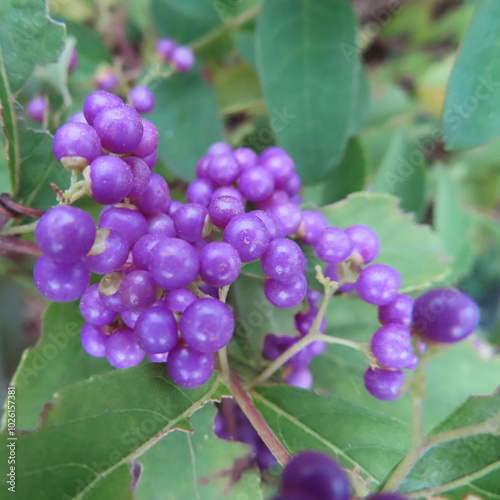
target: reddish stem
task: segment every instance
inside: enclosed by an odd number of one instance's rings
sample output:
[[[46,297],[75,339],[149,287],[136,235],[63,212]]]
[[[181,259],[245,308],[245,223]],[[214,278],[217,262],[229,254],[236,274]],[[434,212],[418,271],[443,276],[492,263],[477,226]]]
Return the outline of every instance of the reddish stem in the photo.
[[[38,247],[34,242],[28,240],[22,239],[16,236],[0,236],[0,254],[14,253],[30,255],[39,257],[43,254]]]
[[[3,192],[0,196],[0,213],[7,216],[11,218],[19,218],[23,216],[40,217],[43,215],[44,211],[22,205],[14,201],[9,194]]]

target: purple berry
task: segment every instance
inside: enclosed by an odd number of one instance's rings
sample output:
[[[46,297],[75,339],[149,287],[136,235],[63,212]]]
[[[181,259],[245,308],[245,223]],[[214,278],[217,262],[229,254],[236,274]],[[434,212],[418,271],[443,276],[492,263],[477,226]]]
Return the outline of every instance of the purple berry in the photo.
[[[194,281],[199,271],[199,258],[195,249],[187,242],[178,238],[168,238],[159,242],[153,249],[151,253],[149,270],[154,279],[159,286],[166,290],[174,290],[180,288],[184,288]]]
[[[267,249],[269,245],[270,237],[265,225],[260,218],[250,213],[236,216],[227,225],[223,235],[223,241],[230,244],[236,249],[240,256],[242,262],[250,262],[260,257]]]
[[[377,235],[370,227],[362,225],[355,225],[347,228],[346,232],[349,236],[353,244],[353,250],[362,257],[364,264],[367,264],[371,262],[377,257],[379,250],[379,240]]]
[[[136,323],[138,318],[142,312],[143,311],[138,311],[126,310],[120,314],[120,316],[124,324],[131,329],[134,329]]]
[[[400,370],[388,370],[368,367],[364,375],[364,383],[367,390],[372,396],[380,400],[387,401],[397,399],[400,395],[404,380],[404,373]]]
[[[315,309],[310,310],[298,312],[294,317],[294,325],[298,332],[303,336],[308,334],[312,327],[315,320],[317,316],[317,310]],[[320,324],[319,329],[320,333],[325,333],[327,326],[327,322],[326,318],[323,318]]]
[[[160,353],[156,354],[150,353],[147,354],[148,358],[154,363],[164,363],[167,361],[169,352],[165,352],[167,353]]]
[[[261,156],[260,162],[262,166],[268,169],[273,176],[277,188],[285,186],[290,179],[294,172],[295,168],[293,161],[286,152],[282,151],[283,152],[277,152]]]
[[[145,119],[142,119],[143,128],[143,132],[142,137],[139,144],[133,151],[133,155],[143,158],[149,156],[155,152],[159,142],[159,134],[157,129],[154,124],[149,121]]]
[[[196,177],[200,179],[208,179],[208,166],[210,162],[211,157],[210,155],[206,155],[201,158],[198,162],[196,166]]]
[[[143,214],[154,214],[160,212],[168,212],[171,201],[168,184],[162,176],[156,173],[151,173],[149,185],[145,192],[138,197],[133,199],[133,201]]]
[[[169,208],[167,214],[171,217],[177,210],[183,206],[183,203],[180,202],[176,200],[172,200]]]
[[[109,68],[104,68],[106,69],[99,70],[95,78],[95,84],[97,88],[101,91],[113,92],[116,88],[118,84],[118,78],[114,71]]]
[[[311,372],[306,366],[301,367],[293,368],[285,379],[288,384],[293,386],[305,389],[311,389],[313,382],[313,376]]]
[[[85,159],[87,165],[101,155],[101,142],[95,130],[89,125],[85,123],[66,123],[57,130],[53,142],[53,152],[58,161],[62,161],[65,158],[80,157]]]
[[[48,104],[45,98],[41,97],[34,97],[28,101],[27,106],[27,111],[30,118],[34,121],[38,123],[42,124],[48,109]]]
[[[251,213],[256,216],[263,221],[269,234],[271,240],[279,238],[283,238],[285,235],[285,231],[282,225],[271,213],[261,210],[256,210]]]
[[[135,341],[133,331],[126,328],[122,328],[112,333],[106,344],[105,354],[108,361],[112,366],[118,369],[130,368],[141,363],[145,356],[145,352],[139,347]]]
[[[105,350],[107,341],[109,336],[105,334],[102,328],[88,323],[85,323],[82,328],[80,338],[82,346],[87,353],[94,357],[105,357]]]
[[[143,134],[143,122],[140,116],[136,110],[130,106],[124,106],[103,110],[98,113],[93,122],[93,126],[98,135],[101,140],[102,146],[108,151],[115,154],[128,154],[133,152],[140,144]]]
[[[79,123],[88,124],[85,118],[83,111],[78,111],[70,116],[67,120],[66,122],[69,123]]]
[[[434,342],[453,343],[462,340],[471,334],[476,328],[479,322],[480,313],[477,305],[469,296],[454,288],[438,288],[425,293],[416,299],[413,310],[412,321],[412,328],[414,332],[419,334]]]
[[[116,313],[104,305],[100,299],[98,291],[98,284],[92,285],[86,290],[81,299],[79,308],[82,315],[88,324],[99,326],[103,326],[112,322],[116,318]]]
[[[98,113],[104,110],[124,106],[122,99],[116,95],[103,91],[97,91],[90,94],[86,99],[83,106],[83,113],[88,124],[92,126],[95,118]]]
[[[262,201],[268,198],[274,192],[274,179],[270,171],[263,167],[257,166],[249,167],[245,170],[244,170],[240,176],[238,186],[240,191],[244,197],[251,201],[256,202]]]
[[[161,38],[157,43],[156,48],[157,52],[165,61],[169,62],[175,49],[177,45],[173,39],[169,38]]]
[[[348,235],[342,230],[336,227],[330,227],[320,232],[317,236],[314,242],[314,248],[317,255],[320,259],[328,263],[338,263],[342,262],[348,258],[352,251],[353,245]]]
[[[301,186],[301,181],[300,176],[296,173],[294,172],[287,182],[283,187],[283,189],[288,195],[292,197],[297,195],[299,193]]]
[[[157,151],[155,151],[149,155],[142,158],[149,168],[151,170],[153,169],[156,163],[157,159]]]
[[[335,264],[329,264],[326,268],[324,273],[325,277],[326,277],[335,282],[339,282],[339,265]],[[341,292],[351,292],[356,290],[356,282],[345,282],[337,289]]]
[[[54,261],[46,256],[42,256],[37,262],[35,266],[33,276],[35,284],[40,293],[50,300],[56,302],[70,302],[82,296],[88,286],[90,278],[90,272],[87,265],[82,262],[63,263]]]
[[[170,351],[167,360],[167,371],[172,380],[178,385],[185,388],[196,388],[206,383],[210,378],[214,371],[214,357],[212,353],[202,353],[193,349],[188,346],[178,346]]]
[[[371,304],[379,306],[386,305],[393,301],[396,297],[401,284],[401,278],[398,272],[393,267],[381,264],[373,264],[362,270],[356,284],[356,288],[360,297],[365,301]]]
[[[288,494],[300,494],[307,498],[322,500],[348,500],[350,496],[350,484],[347,474],[330,456],[314,451],[304,451],[295,456],[286,466],[281,479],[283,493]]]
[[[157,298],[157,290],[154,280],[148,272],[143,270],[137,270],[129,273],[122,280],[119,290],[120,298],[123,304],[130,310],[143,310],[153,305]]]
[[[147,233],[148,227],[146,219],[139,211],[131,207],[112,207],[101,212],[99,220],[99,227],[116,231],[125,237],[131,249],[142,235]]]
[[[193,68],[195,61],[195,57],[193,51],[189,47],[183,46],[177,46],[173,51],[170,57],[170,61],[171,63],[177,71],[182,73],[187,72]]]
[[[73,48],[72,47],[69,59],[67,68],[69,73],[73,72],[77,67],[78,66],[79,58],[77,51]]]
[[[378,317],[381,324],[396,323],[409,326],[411,322],[414,301],[411,297],[402,294],[398,294],[393,301],[378,308]]]
[[[302,213],[301,208],[291,203],[286,203],[281,205],[275,206],[271,209],[271,213],[281,224],[284,229],[285,235],[289,235],[295,233],[299,229],[302,219]]]
[[[208,150],[207,153],[209,157],[211,156],[228,154],[233,152],[231,145],[225,142],[219,141],[221,142],[216,142],[211,145]]]
[[[275,280],[284,281],[288,280],[302,271],[302,267],[304,256],[299,246],[292,240],[285,238],[280,238],[271,241],[267,250],[261,257],[261,266],[264,273],[270,278]]]
[[[215,191],[212,196],[212,199],[215,199],[220,196],[231,196],[237,199],[242,203],[244,202],[244,198],[243,197],[238,189],[232,186],[222,186],[215,190]]]
[[[144,351],[155,354],[164,353],[172,350],[176,346],[178,339],[178,331],[177,322],[173,314],[166,307],[160,306],[154,306],[142,312],[136,321],[134,329],[135,339],[137,343]]]
[[[112,231],[108,229],[98,229],[94,243],[85,260],[91,271],[97,274],[107,274],[122,266],[127,260],[129,253],[129,248],[128,243],[125,237],[116,231]]]
[[[216,352],[224,347],[228,344],[232,337],[234,329],[234,319],[231,311],[227,305],[215,299],[209,298],[203,298],[195,301],[187,307],[182,316],[180,322],[180,331],[182,337],[191,348],[203,353]]]
[[[118,313],[124,313],[128,308],[123,303],[120,298],[119,289],[123,279],[124,279],[124,273],[119,271],[114,271],[107,274],[101,278],[98,289],[101,301],[110,309]]]
[[[167,293],[163,301],[165,305],[170,311],[175,312],[183,313],[189,305],[193,303],[197,298],[195,294],[191,290],[180,288],[182,289],[173,290]]]
[[[325,216],[317,211],[310,210],[302,212],[302,221],[298,233],[299,240],[308,245],[313,245],[318,237],[329,225]]]
[[[242,147],[234,150],[233,154],[241,168],[241,171],[243,171],[250,167],[256,166],[258,163],[258,155],[252,150],[248,148]]]
[[[302,274],[298,274],[287,281],[279,281],[268,279],[265,283],[264,290],[267,298],[274,306],[281,308],[290,308],[298,306],[304,298],[307,290],[307,282],[305,276]]]
[[[319,291],[318,291],[311,288],[307,290],[306,299],[308,301],[310,310],[318,310],[323,299],[323,293]]]
[[[202,205],[208,207],[215,189],[211,182],[206,179],[196,179],[188,185],[186,193],[187,201],[190,203],[197,203]]]
[[[199,258],[200,260],[200,277],[209,285],[219,287],[223,287],[229,285],[235,281],[239,274],[241,269],[241,261],[238,253],[232,245],[222,242],[213,242],[206,245],[200,252]]]
[[[217,186],[225,186],[233,184],[238,178],[240,174],[240,167],[231,151],[230,153],[218,154],[211,157],[208,164],[207,171],[208,178]]]
[[[38,246],[45,256],[59,262],[77,262],[90,251],[94,243],[96,236],[96,228],[93,220],[90,215],[78,208],[70,206],[61,205],[52,208],[45,212],[38,222],[35,231],[35,238]]]
[[[85,184],[88,191],[94,200],[104,205],[108,205],[120,202],[126,197],[132,188],[132,173],[128,164],[124,161],[116,156],[107,155],[98,157],[90,165],[85,168],[84,173]]]
[[[129,166],[132,176],[131,188],[126,196],[129,198],[136,198],[145,192],[149,186],[151,174],[149,167],[142,159],[134,156],[123,157],[123,161]]]
[[[271,211],[275,207],[289,203],[290,203],[290,198],[287,193],[281,190],[277,190],[272,193],[270,197],[260,202],[256,202],[256,208],[260,210]]]
[[[387,324],[378,329],[373,336],[371,340],[371,350],[376,359],[383,365],[389,368],[406,368],[414,363],[415,354],[413,354],[409,328],[403,325],[395,324]]]
[[[154,109],[155,105],[155,99],[154,95],[151,90],[144,86],[137,86],[132,88],[129,95],[130,104],[141,114],[146,114],[150,112]]]
[[[203,233],[208,220],[208,210],[205,206],[195,203],[189,203],[179,208],[172,216],[174,227],[179,238],[192,243],[196,242],[203,238]]]
[[[158,233],[164,235],[168,237],[175,237],[176,234],[172,218],[168,215],[164,213],[156,213],[158,214],[151,215],[147,217],[148,227],[148,233]]]
[[[148,233],[142,236],[141,236],[134,246],[132,253],[133,260],[137,268],[143,270],[147,270],[149,267],[149,262],[151,253],[153,249],[159,241],[163,241],[170,236],[159,233]]]
[[[244,213],[245,211],[243,203],[233,196],[219,196],[212,199],[208,207],[210,218],[214,225],[222,229],[224,229],[233,218]]]

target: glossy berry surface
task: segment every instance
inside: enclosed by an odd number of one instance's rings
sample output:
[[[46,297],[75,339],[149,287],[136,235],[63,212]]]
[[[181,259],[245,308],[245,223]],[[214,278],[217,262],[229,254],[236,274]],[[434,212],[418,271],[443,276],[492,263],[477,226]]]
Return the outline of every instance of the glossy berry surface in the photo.
[[[258,258],[267,250],[270,240],[269,234],[265,225],[260,218],[250,213],[236,216],[227,225],[223,235],[223,240],[233,246],[239,254],[242,262],[249,262]]]
[[[320,259],[328,263],[340,263],[347,259],[351,253],[353,248],[352,242],[346,232],[336,227],[329,227],[320,232],[315,239],[314,244],[314,248],[317,255]]]
[[[143,158],[153,154],[158,146],[159,142],[159,134],[157,129],[154,124],[149,121],[145,119],[142,119],[143,129],[143,133],[139,144],[132,152],[135,156]]]
[[[275,206],[271,209],[271,213],[279,222],[283,228],[285,235],[289,235],[295,233],[299,228],[302,221],[302,212],[300,208],[292,203],[286,203]]]
[[[378,316],[379,320],[382,324],[395,323],[402,324],[407,326],[411,323],[414,300],[409,296],[402,294],[398,294],[392,302],[378,308]]]
[[[93,125],[96,115],[103,110],[119,107],[124,105],[122,99],[118,96],[105,91],[97,91],[90,94],[86,99],[83,106],[83,112],[86,120],[89,125]]]
[[[67,123],[59,128],[56,132],[53,143],[53,149],[54,155],[60,162],[62,158],[71,157],[83,157],[89,164],[101,154],[101,142],[95,130],[90,126],[84,123]]]
[[[149,267],[149,263],[151,252],[158,242],[163,240],[170,236],[159,233],[147,233],[139,238],[134,247],[132,251],[132,255],[134,263],[138,269],[147,270]]]
[[[156,233],[164,235],[168,237],[175,237],[176,234],[172,218],[168,215],[162,212],[152,215],[147,216],[148,229],[148,233]]]
[[[380,400],[387,401],[396,399],[401,395],[400,393],[404,380],[404,376],[402,370],[388,370],[370,367],[365,371],[364,378],[364,383],[367,390],[372,396]]]
[[[129,96],[131,106],[135,108],[140,114],[145,114],[150,112],[154,109],[155,105],[155,98],[153,92],[148,88],[144,86],[136,86],[131,89]]]
[[[128,198],[134,198],[139,196],[145,192],[149,186],[151,173],[149,168],[145,162],[141,158],[133,156],[123,157],[123,161],[129,166],[132,177],[131,183],[131,187],[127,195]]]
[[[30,118],[34,121],[38,123],[42,124],[48,109],[48,104],[45,98],[41,97],[33,97],[27,104],[27,112]]]
[[[186,241],[194,243],[200,240],[203,236],[203,232],[208,214],[208,209],[203,205],[196,203],[189,203],[179,208],[172,216],[173,223],[178,237]]]
[[[96,159],[85,169],[84,174],[87,189],[93,198],[99,203],[106,205],[117,203],[124,199],[129,193],[132,188],[132,173],[128,164],[121,159],[115,156],[101,156]]]
[[[142,235],[147,233],[148,227],[147,221],[143,214],[133,208],[121,207],[112,207],[102,212],[99,219],[99,228],[103,228],[113,230],[125,237],[131,250],[137,241]]]
[[[126,328],[122,328],[112,333],[106,344],[105,355],[109,363],[114,367],[118,369],[130,368],[139,364],[145,356],[145,352],[139,347],[135,341],[133,331]]]
[[[374,305],[380,306],[388,304],[393,301],[396,297],[401,284],[401,278],[399,274],[393,267],[381,264],[374,264],[363,269],[357,281],[356,288],[360,297],[367,302]]]
[[[187,242],[178,238],[167,238],[156,245],[152,250],[151,255],[149,269],[153,278],[159,286],[166,290],[172,290],[185,287],[194,281],[199,271],[199,258],[195,249]]]
[[[157,53],[167,62],[171,59],[173,52],[177,45],[175,41],[171,38],[162,38],[157,42],[156,49]]]
[[[170,351],[167,359],[167,371],[172,380],[178,385],[185,388],[193,388],[201,386],[209,380],[214,371],[214,357],[212,353],[202,353],[193,349],[188,346],[178,346]]]
[[[274,179],[270,171],[263,167],[257,166],[249,167],[244,170],[239,179],[238,187],[243,196],[249,200],[255,202],[262,201],[268,198],[274,190]]]
[[[238,253],[232,245],[222,242],[211,242],[202,248],[199,255],[200,263],[200,275],[204,282],[211,286],[222,287],[229,285],[235,281],[239,274],[241,269],[241,260]]]
[[[269,279],[265,282],[264,289],[267,298],[274,306],[281,308],[291,308],[300,304],[304,298],[307,290],[307,282],[305,276],[302,274],[298,274],[286,281],[280,281]]]
[[[90,215],[78,208],[70,206],[61,205],[53,208],[44,213],[38,222],[35,231],[35,238],[38,246],[45,256],[59,262],[77,262],[90,251],[94,243],[96,236],[96,228],[93,220]]]
[[[168,309],[173,312],[179,312],[181,313],[185,311],[187,307],[197,299],[195,293],[190,290],[181,288],[182,289],[173,290],[167,293],[163,301],[163,302]]]
[[[347,228],[346,232],[349,236],[353,244],[353,250],[362,257],[363,263],[367,264],[373,261],[377,257],[379,250],[379,240],[377,235],[370,227],[363,225],[354,225]]]
[[[41,256],[34,267],[33,278],[36,286],[40,293],[50,300],[56,302],[69,302],[81,297],[87,288],[90,278],[90,272],[88,266],[82,262],[63,263],[54,261],[46,256]]]
[[[134,108],[127,105],[100,111],[94,119],[93,126],[102,143],[103,148],[112,153],[119,154],[127,154],[133,152],[140,144],[143,133],[143,123],[139,114]]]
[[[308,368],[304,366],[304,367],[293,368],[284,380],[290,385],[304,389],[311,389],[313,384],[313,376],[311,372]]]
[[[335,460],[325,454],[313,451],[306,451],[300,453],[291,460],[286,466],[282,476],[282,491],[285,493],[302,494],[307,496],[312,499],[323,500],[348,500],[350,495],[350,483],[346,472],[339,466]]]
[[[100,299],[98,291],[98,284],[94,284],[87,289],[81,298],[79,307],[83,318],[85,319],[88,324],[99,326],[103,326],[109,324],[114,320],[116,313],[107,307]]]
[[[389,368],[399,369],[412,367],[416,361],[413,353],[409,328],[399,324],[387,324],[377,330],[371,340],[371,350],[376,359],[383,365]]]
[[[295,167],[293,161],[287,153],[283,150],[276,149],[267,153],[264,151],[261,157],[261,165],[268,169],[273,176],[277,188],[284,186],[287,183],[294,172]]]
[[[133,200],[134,204],[138,207],[141,212],[145,214],[154,214],[160,212],[167,212],[171,202],[170,193],[168,185],[164,178],[160,175],[153,172],[150,177],[149,184],[146,190],[138,197]]]
[[[195,58],[194,54],[190,48],[185,46],[176,46],[172,52],[169,59],[171,63],[175,68],[179,72],[183,73],[191,70],[195,62]]]
[[[233,218],[244,213],[245,211],[243,203],[238,199],[232,196],[215,196],[210,202],[208,209],[210,218],[215,226],[224,229]]]
[[[190,347],[204,353],[215,352],[226,346],[232,338],[234,327],[234,319],[230,309],[227,305],[215,299],[207,298],[203,298],[195,301],[187,307],[182,316],[180,322],[180,331],[183,338]]]
[[[302,271],[302,265],[304,256],[299,246],[292,240],[285,238],[280,238],[271,241],[267,250],[261,257],[261,264],[263,272],[270,278],[281,281],[286,281]]]
[[[265,225],[270,237],[270,241],[279,238],[283,238],[285,235],[285,230],[280,222],[269,212],[261,210],[256,210],[251,213],[258,217]]]
[[[228,152],[229,153],[218,154],[211,157],[208,163],[207,170],[207,175],[209,179],[214,184],[218,186],[227,186],[233,184],[237,179],[240,173],[240,167],[233,154]]]
[[[471,334],[476,328],[479,322],[479,309],[477,305],[469,296],[454,288],[438,288],[425,293],[416,299],[413,310],[412,323],[413,331],[434,342],[453,343],[462,340]]]
[[[299,237],[302,242],[309,245],[313,245],[318,237],[324,230],[328,228],[328,222],[325,216],[316,211],[310,210],[308,211],[303,211],[301,225],[298,232]]]
[[[128,273],[122,280],[119,290],[120,298],[123,304],[130,310],[142,310],[151,306],[157,299],[157,292],[155,282],[149,273],[144,270],[138,270]]]
[[[197,203],[202,205],[208,207],[211,201],[215,189],[212,183],[206,179],[196,179],[190,183],[186,191],[186,196],[189,203]]]
[[[134,333],[137,344],[146,352],[155,354],[169,352],[176,346],[178,338],[178,329],[177,322],[172,312],[163,306],[153,306],[142,312],[137,319],[134,326]]]
[[[86,323],[82,327],[80,338],[82,346],[87,353],[94,357],[105,357],[105,350],[107,341],[109,336],[105,334],[101,327]]]

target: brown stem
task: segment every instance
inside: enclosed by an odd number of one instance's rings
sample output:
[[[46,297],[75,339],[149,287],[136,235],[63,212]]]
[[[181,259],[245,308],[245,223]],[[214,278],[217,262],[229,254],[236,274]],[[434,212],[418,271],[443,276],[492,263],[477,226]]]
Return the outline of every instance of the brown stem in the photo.
[[[11,218],[19,218],[23,216],[39,217],[43,215],[44,211],[22,205],[14,201],[9,194],[3,192],[0,196],[0,212],[5,215],[9,216]]]
[[[38,247],[34,242],[22,239],[18,237],[14,236],[0,236],[0,254],[15,253],[19,254],[23,254],[35,256],[40,256],[43,254]]]
[[[291,457],[262,416],[255,406],[248,393],[243,388],[240,383],[239,379],[233,376],[231,379],[231,391],[236,401],[253,426],[261,438],[277,460],[284,467]]]

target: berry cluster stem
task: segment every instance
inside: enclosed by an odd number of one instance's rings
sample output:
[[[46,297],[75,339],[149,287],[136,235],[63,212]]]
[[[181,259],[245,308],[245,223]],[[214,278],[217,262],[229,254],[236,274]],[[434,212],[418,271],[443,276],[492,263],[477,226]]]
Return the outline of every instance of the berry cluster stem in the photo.
[[[38,221],[37,221],[27,224],[8,227],[0,230],[0,236],[11,235],[17,235],[31,233],[35,230]]]

